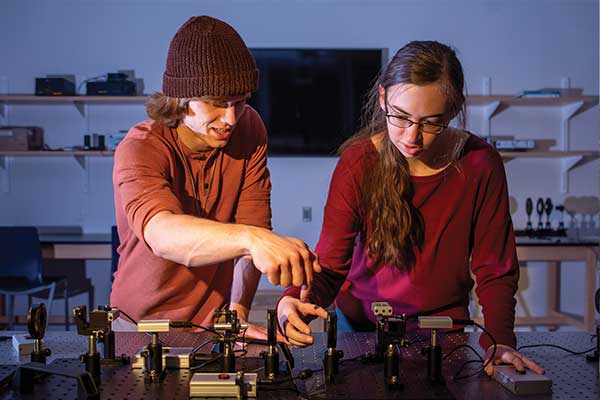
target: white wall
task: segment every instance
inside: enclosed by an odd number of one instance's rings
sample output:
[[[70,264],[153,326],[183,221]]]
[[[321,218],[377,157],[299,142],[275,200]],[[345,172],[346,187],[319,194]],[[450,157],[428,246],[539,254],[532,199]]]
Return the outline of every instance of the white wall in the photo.
[[[169,41],[177,29],[189,16],[207,14],[226,20],[237,29],[250,47],[388,47],[390,55],[409,40],[433,39],[445,42],[456,48],[464,66],[468,93],[482,94],[484,78],[491,77],[493,94],[515,94],[524,89],[559,86],[563,77],[569,77],[572,87],[583,88],[585,94],[597,94],[599,82],[598,2],[590,0],[473,1],[427,0],[422,1],[376,0],[369,1],[347,0],[231,0],[209,1],[107,0],[103,1],[73,0],[5,0],[0,3],[0,75],[11,93],[33,93],[35,78],[51,73],[75,74],[80,80],[120,69],[133,69],[145,82],[146,92],[159,91]],[[8,162],[10,191],[0,193],[0,224],[81,225],[88,232],[107,232],[114,222],[111,177],[112,160],[108,158],[89,158],[89,192],[82,191],[86,172],[71,158],[16,158]],[[273,184],[273,221],[276,232],[300,237],[313,246],[317,241],[322,217],[322,210],[335,158],[308,158],[274,157],[269,160]],[[8,123],[42,125],[46,130],[46,142],[53,147],[81,144],[84,132],[108,134],[126,128],[145,117],[143,106],[91,106],[87,120],[72,106],[26,106],[9,106]],[[514,216],[515,226],[523,227],[525,223],[524,202],[526,197],[551,197],[556,205],[567,195],[598,195],[598,160],[570,172],[571,185],[568,194],[559,193],[559,160],[516,160],[506,164],[511,195],[518,200],[518,210]],[[560,140],[560,108],[512,108],[493,118],[492,133],[528,138]],[[571,121],[571,149],[597,149],[599,136],[598,106]],[[100,286],[99,301],[109,290],[105,272],[96,262],[90,271]],[[470,108],[470,130],[480,132],[484,123],[482,108]],[[570,283],[573,295],[567,307],[579,310],[583,303],[575,298],[582,288],[582,279]],[[301,210],[302,206],[313,206],[313,222],[302,223]],[[527,288],[532,294],[530,308],[541,307],[544,295]],[[543,278],[543,268],[530,268],[530,283]]]

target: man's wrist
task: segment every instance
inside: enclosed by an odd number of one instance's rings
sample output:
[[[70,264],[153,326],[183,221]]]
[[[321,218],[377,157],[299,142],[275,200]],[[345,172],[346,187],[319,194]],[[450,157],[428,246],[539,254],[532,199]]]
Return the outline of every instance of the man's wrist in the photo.
[[[254,232],[257,228],[253,226],[249,225],[245,225],[237,224],[240,230],[239,234],[240,244],[242,248],[242,252],[244,256],[248,256],[252,254],[251,249],[253,248],[254,236],[255,236]]]

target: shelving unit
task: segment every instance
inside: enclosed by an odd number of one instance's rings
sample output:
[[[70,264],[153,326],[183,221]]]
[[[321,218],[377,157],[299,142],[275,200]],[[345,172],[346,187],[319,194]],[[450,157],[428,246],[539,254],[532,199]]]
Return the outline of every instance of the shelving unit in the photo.
[[[568,190],[569,171],[599,157],[598,151],[571,151],[569,142],[570,134],[569,121],[577,115],[584,112],[598,104],[599,96],[574,96],[550,98],[521,97],[501,95],[478,95],[467,97],[467,106],[484,107],[484,123],[482,129],[482,135],[491,141],[491,119],[510,107],[559,107],[561,112],[561,124],[559,150],[549,151],[500,152],[505,162],[519,157],[552,158],[560,158],[561,166],[561,178],[560,191],[565,194]]]
[[[148,96],[38,96],[27,94],[6,94],[0,96],[0,125],[10,125],[10,105],[73,105],[84,119],[86,131],[90,132],[88,107],[94,105],[142,105],[146,103]],[[110,157],[115,153],[111,151],[0,151],[0,185],[5,193],[10,191],[10,172],[13,157],[73,157],[82,168],[83,176],[83,193],[88,192],[89,188],[89,157]]]
[[[517,158],[533,158],[560,159],[561,165],[561,192],[565,193],[568,189],[568,172],[577,167],[599,158],[599,151],[574,151],[570,149],[569,142],[570,131],[569,122],[573,117],[597,105],[599,100],[599,96],[576,96],[552,98],[529,98],[506,95],[475,95],[467,97],[467,105],[474,107],[484,107],[484,124],[481,131],[481,135],[491,140],[491,124],[493,117],[510,107],[559,107],[561,112],[561,136],[558,150],[549,151],[501,152],[502,158],[507,162]],[[10,111],[10,105],[58,105],[73,104],[86,121],[86,127],[89,132],[88,107],[92,105],[138,105],[145,104],[149,96],[38,96],[26,94],[9,94],[0,96],[0,123],[7,124],[9,119]],[[87,157],[109,157],[113,155],[113,151],[104,151],[100,152],[90,151],[61,152],[55,151],[22,151],[14,152],[0,151],[0,174],[4,183],[2,186],[4,191],[8,191],[8,176],[12,157],[26,156],[30,157],[67,156],[73,156],[84,170],[87,170]],[[87,182],[84,186],[84,191],[87,191]],[[88,175],[86,182],[90,179]]]
[[[24,94],[10,94],[8,95],[0,95],[0,105],[3,110],[2,113],[8,116],[8,106],[12,104],[17,105],[35,104],[46,105],[56,105],[73,104],[84,118],[87,113],[87,105],[92,104],[113,104],[117,105],[138,104],[144,104],[148,97],[146,96],[39,96]]]

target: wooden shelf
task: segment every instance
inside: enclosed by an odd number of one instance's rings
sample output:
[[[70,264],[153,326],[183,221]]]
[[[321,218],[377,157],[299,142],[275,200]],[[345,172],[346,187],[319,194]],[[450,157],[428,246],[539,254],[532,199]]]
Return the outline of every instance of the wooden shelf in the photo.
[[[13,156],[36,157],[41,156],[45,157],[78,156],[109,157],[114,155],[114,151],[108,151],[110,150],[102,151],[50,151],[46,150],[34,151],[4,151],[0,150],[0,156]]]
[[[488,96],[480,95],[474,95],[470,96],[467,96],[467,105],[480,106],[485,106],[499,102],[507,106],[560,106],[582,102],[591,106],[598,104],[599,96],[590,95],[580,96],[574,96],[551,98],[518,97],[517,96],[501,95],[492,95]]]
[[[65,104],[72,103],[95,104],[119,104],[127,103],[132,104],[144,104],[149,96],[65,96],[38,96],[26,94],[9,94],[7,95],[0,95],[0,102],[4,102],[10,104]]]
[[[578,157],[585,157],[598,158],[600,154],[600,151],[501,151],[499,152],[503,159],[524,158],[530,157],[533,158],[555,158]]]
[[[558,106],[581,102],[592,105],[598,104],[600,96],[594,95],[573,96],[553,98],[540,98],[520,97],[509,95],[472,95],[467,97],[467,105],[482,106],[500,102],[508,106]],[[30,104],[34,103],[47,104],[56,104],[78,102],[90,104],[95,103],[130,103],[137,104],[146,102],[148,95],[134,96],[39,96],[28,94],[6,94],[0,96],[0,102],[6,102],[12,104]]]

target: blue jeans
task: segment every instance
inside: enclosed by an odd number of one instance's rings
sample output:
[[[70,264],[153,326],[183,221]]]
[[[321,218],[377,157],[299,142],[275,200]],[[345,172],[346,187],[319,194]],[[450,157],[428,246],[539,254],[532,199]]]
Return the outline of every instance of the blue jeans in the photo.
[[[336,306],[337,324],[337,332],[340,333],[356,332],[357,331],[353,328],[348,320],[341,310],[337,307]]]

